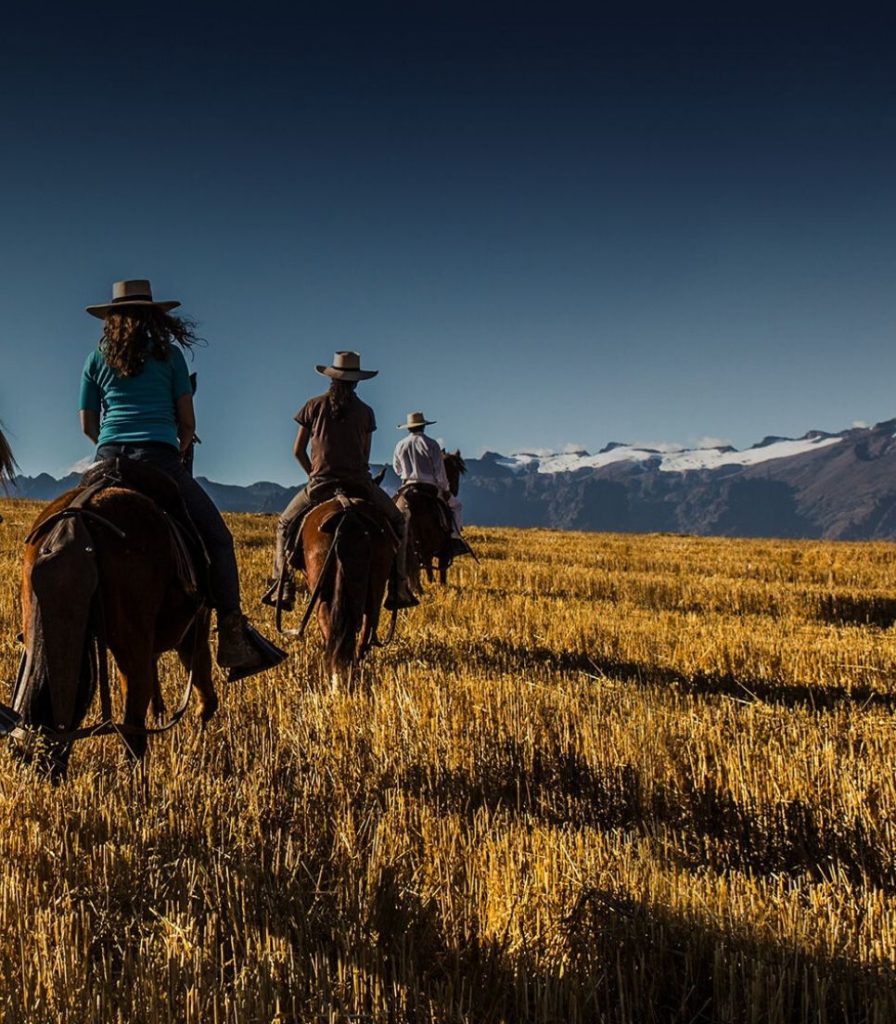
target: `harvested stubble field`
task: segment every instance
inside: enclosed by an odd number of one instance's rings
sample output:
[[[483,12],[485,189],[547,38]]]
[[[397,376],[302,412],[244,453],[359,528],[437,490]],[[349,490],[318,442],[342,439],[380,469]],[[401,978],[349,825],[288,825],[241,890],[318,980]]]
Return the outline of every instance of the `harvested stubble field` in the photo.
[[[207,1022],[337,1021],[876,1022],[896,1021],[896,630],[896,570],[892,545],[713,540],[666,536],[605,536],[494,529],[469,531],[483,564],[466,564],[402,621],[396,643],[370,659],[355,690],[333,690],[325,680],[316,635],[294,644],[282,669],[222,691],[222,711],[205,731],[192,721],[153,743],[146,775],[128,769],[114,741],[83,742],[74,754],[69,781],[58,789],[37,781],[0,750],[0,1021]],[[19,544],[36,507],[9,501],[0,505],[0,654],[6,679],[16,670]],[[233,516],[247,599],[258,597],[268,565],[272,519]],[[181,681],[172,673],[165,686],[173,700]]]

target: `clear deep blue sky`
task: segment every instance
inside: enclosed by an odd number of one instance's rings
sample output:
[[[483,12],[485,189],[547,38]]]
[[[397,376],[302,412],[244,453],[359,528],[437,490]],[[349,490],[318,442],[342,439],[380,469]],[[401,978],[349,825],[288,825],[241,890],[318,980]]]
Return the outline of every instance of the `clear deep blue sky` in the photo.
[[[576,444],[595,449],[610,440],[683,442],[714,436],[745,447],[768,433],[794,435],[896,416],[896,85],[894,20],[749,11],[732,15],[669,4],[620,16],[563,4],[398,5],[394,4],[242,5],[141,5],[125,17],[119,4],[16,5],[0,31],[0,198],[0,411],[25,472],[61,472],[91,450],[77,430],[77,377],[100,327],[82,308],[107,297],[116,278],[149,276],[158,299],[179,298],[208,341],[193,363],[200,376],[198,472],[222,481],[301,480],[291,456],[294,410],[326,384],[312,369],[339,348],[356,348],[381,375],[359,391],[379,413],[373,458],[388,458],[406,412],[420,408],[440,423],[432,432],[470,454]]]

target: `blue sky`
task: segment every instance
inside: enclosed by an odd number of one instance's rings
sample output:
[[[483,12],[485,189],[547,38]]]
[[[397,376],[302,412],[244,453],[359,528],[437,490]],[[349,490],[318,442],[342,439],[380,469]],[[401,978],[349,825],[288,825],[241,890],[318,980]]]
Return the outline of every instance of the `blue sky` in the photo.
[[[13,12],[0,35],[3,231],[0,240],[0,411],[25,472],[61,472],[91,450],[77,430],[77,376],[99,326],[82,308],[107,296],[114,278],[149,276],[158,298],[179,298],[209,344],[195,355],[200,448],[196,471],[222,481],[301,480],[291,456],[294,411],[325,384],[312,368],[339,348],[356,348],[381,375],[359,392],[379,413],[373,458],[388,458],[406,412],[420,408],[439,422],[432,432],[466,452],[602,445],[610,440],[694,442],[708,436],[747,446],[768,433],[794,435],[895,416],[896,254],[894,22],[852,15],[847,19],[642,7],[624,17],[595,13],[595,6],[457,5],[295,5],[291,13],[261,5],[157,4],[128,15],[96,2]]]

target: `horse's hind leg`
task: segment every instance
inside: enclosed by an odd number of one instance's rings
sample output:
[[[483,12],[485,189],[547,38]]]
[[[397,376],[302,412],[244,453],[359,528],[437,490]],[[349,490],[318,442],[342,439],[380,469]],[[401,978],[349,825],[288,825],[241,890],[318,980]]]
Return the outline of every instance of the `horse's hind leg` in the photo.
[[[218,709],[219,701],[213,684],[211,651],[209,642],[210,616],[208,610],[204,609],[198,613],[194,622],[177,649],[178,656],[186,671],[193,673],[193,684],[200,696],[200,717],[203,722],[208,722]]]
[[[136,761],[142,760],[147,750],[147,736],[139,730],[145,730],[147,713],[155,690],[156,659],[149,644],[136,642],[136,634],[131,634],[132,646],[114,651],[125,703],[124,724],[136,731],[123,731],[122,737],[129,755]]]
[[[133,662],[126,667],[120,667],[119,674],[125,701],[124,724],[136,730],[146,729],[146,718],[154,688],[154,666],[151,654],[144,665],[139,665]],[[142,760],[146,752],[148,739],[146,735],[139,732],[124,731],[121,735],[128,754],[135,761]]]

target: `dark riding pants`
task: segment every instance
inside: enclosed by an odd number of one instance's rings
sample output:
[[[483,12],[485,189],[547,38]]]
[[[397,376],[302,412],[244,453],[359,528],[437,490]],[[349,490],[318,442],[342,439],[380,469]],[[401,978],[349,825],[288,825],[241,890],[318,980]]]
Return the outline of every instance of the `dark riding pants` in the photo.
[[[185,468],[177,451],[166,444],[136,443],[132,444],[104,444],[97,451],[97,459],[124,457],[147,463],[162,471],[176,482],[188,512],[207,549],[210,562],[209,574],[215,607],[221,616],[240,609],[240,590],[233,538],[219,511],[208,495]]]

